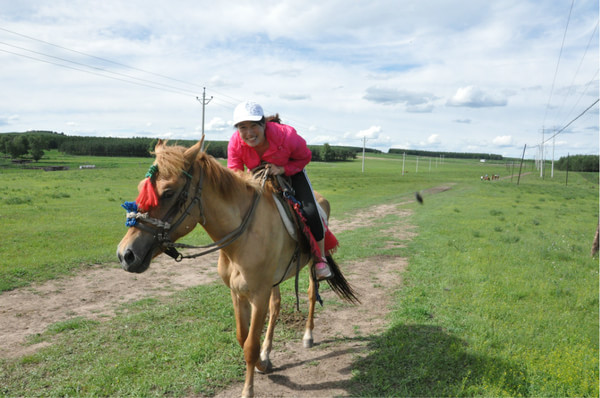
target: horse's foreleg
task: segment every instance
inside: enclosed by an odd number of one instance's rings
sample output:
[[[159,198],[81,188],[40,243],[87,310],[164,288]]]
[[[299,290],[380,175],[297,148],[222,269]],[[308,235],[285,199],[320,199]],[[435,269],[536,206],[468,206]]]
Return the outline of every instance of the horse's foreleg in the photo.
[[[272,365],[269,356],[272,349],[272,344],[276,323],[280,312],[281,296],[279,287],[277,286],[272,288],[271,293],[269,307],[269,322],[267,330],[260,354],[260,367],[257,366],[258,370],[266,373],[272,371]]]
[[[249,332],[250,314],[250,305],[247,299],[241,298],[235,293],[231,291],[232,300],[234,309],[236,324],[236,338],[243,349]]]
[[[255,298],[251,304],[251,317],[249,331],[243,347],[246,364],[246,377],[242,397],[252,397],[254,394],[253,386],[254,376],[254,371],[255,365],[260,371],[265,371],[261,366],[259,359],[260,347],[260,338],[264,326],[266,315],[269,296],[267,294],[264,298]]]
[[[314,313],[316,301],[316,283],[311,276],[309,279],[309,287],[308,291],[309,305],[309,310],[305,331],[303,338],[303,346],[306,348],[311,348],[314,342],[313,338],[314,320]]]

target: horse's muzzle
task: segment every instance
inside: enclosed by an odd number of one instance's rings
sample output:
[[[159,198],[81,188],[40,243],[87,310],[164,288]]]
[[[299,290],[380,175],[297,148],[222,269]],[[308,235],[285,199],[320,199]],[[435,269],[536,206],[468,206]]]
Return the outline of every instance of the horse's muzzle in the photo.
[[[143,256],[138,254],[132,248],[128,247],[121,251],[120,245],[117,249],[117,256],[123,270],[134,273],[142,273],[148,269],[151,261],[153,257],[153,250],[148,250]]]

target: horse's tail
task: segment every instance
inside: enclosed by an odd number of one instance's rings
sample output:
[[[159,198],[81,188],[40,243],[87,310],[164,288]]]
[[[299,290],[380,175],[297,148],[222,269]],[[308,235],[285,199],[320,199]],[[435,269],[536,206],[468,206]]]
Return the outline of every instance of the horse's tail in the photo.
[[[334,260],[331,255],[327,255],[326,258],[333,275],[333,277],[327,280],[328,284],[337,295],[341,298],[351,303],[355,304],[359,304],[360,300],[358,299],[354,290],[343,275],[339,266]]]

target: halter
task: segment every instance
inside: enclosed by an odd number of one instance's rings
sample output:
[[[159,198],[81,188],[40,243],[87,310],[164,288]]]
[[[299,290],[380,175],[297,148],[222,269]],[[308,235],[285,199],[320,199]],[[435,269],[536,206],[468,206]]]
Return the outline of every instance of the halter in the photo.
[[[202,203],[202,189],[204,174],[200,168],[200,176],[195,195],[175,223],[171,221],[181,207],[185,206],[189,196],[188,192],[192,179],[192,165],[188,171],[181,171],[186,178],[186,183],[175,203],[167,213],[163,219],[157,219],[149,216],[149,212],[139,213],[135,202],[125,202],[122,206],[127,212],[126,226],[140,229],[153,234],[155,242],[168,255],[178,262],[185,258],[195,258],[221,249],[231,244],[245,232],[257,206],[260,196],[259,191],[255,192],[252,205],[240,225],[234,230],[218,241],[204,246],[196,246],[172,242],[170,232],[177,229],[189,214],[194,206],[198,204],[200,210],[201,224],[205,226],[206,220]],[[178,252],[177,248],[209,249],[198,253],[185,256]],[[262,181],[262,187],[266,180],[266,174]]]
[[[190,213],[193,206],[198,203],[203,226],[206,222],[201,197],[204,174],[201,167],[196,194],[178,220],[173,225],[168,221],[177,211],[177,204],[180,203],[180,207],[184,205],[188,197],[188,191],[192,178],[192,165],[188,172],[182,171],[187,178],[185,187],[181,192],[176,202],[164,218],[160,220],[149,216],[148,212],[138,213],[136,202],[125,202],[122,206],[127,212],[126,226],[134,227],[154,234],[155,243],[161,246],[164,253],[168,255],[178,262],[184,259],[195,258],[217,251],[231,244],[245,232],[253,216],[260,198],[260,192],[256,191],[250,208],[239,226],[220,240],[204,246],[196,246],[171,242],[170,231],[176,229]],[[296,247],[280,281],[274,284],[273,287],[278,286],[289,272],[291,266],[296,262],[296,276],[295,281],[296,303],[297,310],[300,311],[299,306],[298,283],[301,257],[299,243],[296,241]],[[260,166],[253,170],[254,174],[259,176],[263,189],[268,176],[267,170]],[[191,255],[183,255],[177,251],[177,248],[208,249]],[[317,282],[316,295],[322,306],[322,301],[319,295]],[[312,278],[316,280],[313,272]]]

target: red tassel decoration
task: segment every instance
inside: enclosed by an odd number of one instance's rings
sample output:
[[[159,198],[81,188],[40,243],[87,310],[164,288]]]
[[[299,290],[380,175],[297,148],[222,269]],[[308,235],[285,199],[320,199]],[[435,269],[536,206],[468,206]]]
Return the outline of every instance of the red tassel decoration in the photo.
[[[327,225],[325,225],[325,236],[324,247],[327,254],[330,254],[336,251],[339,245],[339,243],[337,239],[334,235],[329,229]]]
[[[319,247],[312,233],[309,228],[305,218],[300,210],[300,204],[293,204],[293,207],[298,216],[302,230],[306,238],[308,238],[311,251],[315,259],[321,259],[322,255]]]
[[[158,205],[158,200],[151,177],[147,177],[145,181],[139,194],[136,200],[136,202],[140,211],[148,211],[152,208]]]

